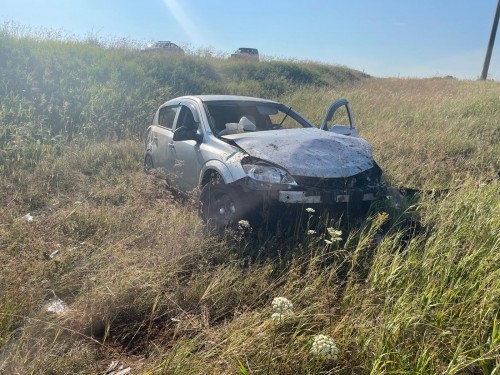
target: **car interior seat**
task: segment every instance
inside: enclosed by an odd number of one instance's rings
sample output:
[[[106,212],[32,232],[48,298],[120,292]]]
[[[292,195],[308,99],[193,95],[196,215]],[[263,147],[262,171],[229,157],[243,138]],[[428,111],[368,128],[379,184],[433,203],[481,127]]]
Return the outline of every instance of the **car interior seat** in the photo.
[[[238,132],[251,132],[256,130],[256,126],[254,122],[256,120],[252,121],[247,117],[246,116],[242,116],[238,124]]]
[[[256,125],[250,120],[245,116],[242,116],[239,122],[237,123],[226,123],[225,125],[225,129],[219,132],[219,135],[237,134],[238,133],[249,132],[256,131]]]

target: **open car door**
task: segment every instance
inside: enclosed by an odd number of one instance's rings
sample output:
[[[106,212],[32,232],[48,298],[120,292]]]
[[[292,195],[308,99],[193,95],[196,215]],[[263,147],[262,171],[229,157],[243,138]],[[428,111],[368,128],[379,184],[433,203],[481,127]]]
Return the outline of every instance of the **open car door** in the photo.
[[[354,121],[349,103],[346,99],[339,99],[331,104],[328,110],[321,126],[321,130],[325,130],[344,135],[357,137],[358,135],[357,129],[355,127]],[[342,115],[341,113],[342,118],[346,118],[350,125],[336,124],[335,125],[334,116],[338,109],[341,109]]]

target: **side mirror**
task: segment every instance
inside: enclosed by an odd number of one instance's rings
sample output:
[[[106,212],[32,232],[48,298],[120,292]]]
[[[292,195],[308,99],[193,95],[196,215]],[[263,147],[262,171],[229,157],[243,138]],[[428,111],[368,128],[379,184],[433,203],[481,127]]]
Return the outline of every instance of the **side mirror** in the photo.
[[[202,143],[204,138],[202,131],[199,129],[195,132],[194,139],[196,142],[198,144]]]

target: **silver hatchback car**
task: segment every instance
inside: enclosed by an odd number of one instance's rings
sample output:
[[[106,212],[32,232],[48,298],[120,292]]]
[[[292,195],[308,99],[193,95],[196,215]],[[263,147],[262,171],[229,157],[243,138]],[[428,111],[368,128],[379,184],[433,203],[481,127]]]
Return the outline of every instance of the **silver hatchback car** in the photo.
[[[183,193],[195,192],[200,202],[200,210],[202,218],[217,228],[234,225],[240,220],[252,217],[273,205],[285,205],[330,206],[340,208],[365,206],[372,201],[385,196],[387,188],[381,180],[382,171],[374,161],[371,148],[367,141],[358,137],[348,102],[344,98],[331,105],[320,129],[291,108],[274,101],[252,97],[221,95],[182,96],[168,101],[159,107],[147,132],[145,143],[145,169],[150,172],[154,167],[162,177],[167,179],[171,187]],[[339,107],[346,108],[349,125],[330,124],[334,114]]]

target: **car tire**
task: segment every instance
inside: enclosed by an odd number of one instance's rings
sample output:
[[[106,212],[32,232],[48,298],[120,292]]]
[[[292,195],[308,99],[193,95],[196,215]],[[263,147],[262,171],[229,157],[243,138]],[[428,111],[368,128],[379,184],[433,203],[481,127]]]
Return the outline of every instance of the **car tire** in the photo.
[[[150,174],[152,170],[154,167],[153,163],[152,156],[148,154],[148,155],[145,156],[144,165],[144,171],[147,173],[145,174]]]
[[[220,232],[229,227],[236,227],[238,223],[243,217],[246,211],[244,202],[242,201],[241,196],[236,189],[219,181],[211,181],[202,188],[200,196],[200,213],[203,220],[207,223],[208,227]]]

